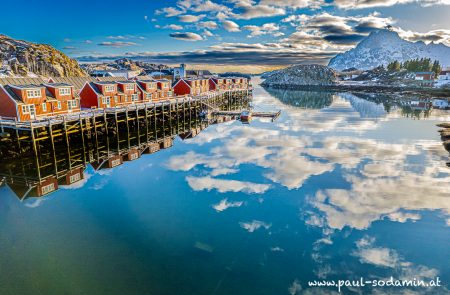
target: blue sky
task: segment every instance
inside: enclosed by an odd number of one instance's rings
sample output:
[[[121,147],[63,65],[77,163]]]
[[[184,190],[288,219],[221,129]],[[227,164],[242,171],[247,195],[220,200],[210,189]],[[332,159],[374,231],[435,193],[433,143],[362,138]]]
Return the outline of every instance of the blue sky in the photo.
[[[20,16],[15,13],[3,13],[0,22],[1,33],[19,39],[50,44],[81,61],[91,61],[124,57],[169,63],[185,62],[198,64],[249,65],[277,66],[295,63],[326,62],[335,54],[349,49],[372,31],[390,25],[404,38],[412,41],[441,42],[450,46],[450,0],[238,0],[192,0],[174,1],[136,0],[131,2],[114,0],[104,1],[65,1],[47,0],[43,1],[10,1],[2,5],[4,11],[20,11]]]

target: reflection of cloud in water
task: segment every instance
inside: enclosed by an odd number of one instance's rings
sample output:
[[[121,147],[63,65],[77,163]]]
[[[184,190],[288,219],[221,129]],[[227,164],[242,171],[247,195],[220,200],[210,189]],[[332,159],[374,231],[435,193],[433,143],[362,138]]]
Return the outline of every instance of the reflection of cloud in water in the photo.
[[[223,193],[226,192],[234,192],[255,193],[259,194],[263,193],[269,189],[271,185],[265,184],[258,184],[256,183],[232,180],[219,179],[205,176],[207,177],[185,177],[189,185],[193,190],[198,191],[205,190],[209,191],[215,189],[219,192]]]
[[[267,173],[266,176],[273,181],[281,184],[290,189],[298,188],[310,177],[314,175],[320,175],[326,172],[333,170],[333,164],[326,164],[309,160],[305,157],[298,155],[298,151],[283,150],[270,158],[272,172]]]
[[[382,105],[363,100],[350,94],[334,96],[330,106],[320,110],[305,110],[286,105],[263,92],[255,95],[255,104],[263,106],[267,104],[285,111],[279,122],[271,123],[258,122],[258,126],[229,125],[224,129],[218,128],[206,131],[207,142],[220,141],[218,145],[205,154],[191,152],[170,158],[167,166],[173,170],[189,171],[195,167],[208,169],[197,173],[203,175],[216,176],[239,172],[241,164],[252,164],[263,169],[261,175],[289,189],[298,189],[311,177],[338,170],[351,189],[321,187],[309,199],[316,212],[311,214],[306,222],[317,226],[341,229],[346,226],[361,229],[368,228],[373,221],[385,218],[398,222],[415,221],[421,218],[420,210],[441,210],[449,215],[450,209],[448,184],[450,180],[449,170],[444,169],[444,158],[448,156],[439,141],[427,141],[408,137],[408,143],[398,135],[389,141],[364,137],[366,131],[382,128],[382,132],[389,132],[390,125],[395,126],[397,120],[391,120],[390,116],[395,118],[396,114],[387,114],[383,117]],[[216,189],[215,179],[210,177],[189,178],[197,189]],[[231,191],[223,187],[222,191]],[[202,141],[200,136],[195,139]]]
[[[345,175],[347,180],[351,185],[351,190],[337,189],[324,189],[317,192],[311,203],[318,209],[325,214],[328,226],[332,228],[341,229],[345,226],[360,229],[368,228],[372,222],[386,217],[392,220],[400,222],[420,219],[420,215],[416,213],[408,213],[403,210],[416,211],[425,210],[442,210],[450,215],[450,190],[448,186],[450,178],[448,173],[444,174],[439,167],[430,166],[423,168],[423,171],[412,171],[402,170],[402,158],[400,161],[395,163],[389,162],[378,162],[369,166],[369,171],[362,167],[362,176],[349,173]],[[379,171],[385,171],[384,175]]]
[[[404,260],[395,250],[383,247],[379,247],[375,246],[375,239],[367,236],[356,242],[356,249],[353,253],[354,256],[358,258],[361,263],[373,265],[377,267],[388,268],[394,269],[397,274],[399,280],[411,280],[415,278],[418,280],[427,280],[436,278],[439,274],[438,270],[422,265],[418,265]]]
[[[42,198],[41,196],[41,198],[29,200],[25,200],[24,202],[26,203],[24,205],[29,208],[37,208],[43,204],[43,203],[49,199],[45,198]]]
[[[357,242],[357,250],[353,254],[358,257],[360,262],[375,265],[375,266],[393,268],[399,264],[400,260],[398,254],[393,250],[386,248],[373,246],[374,240],[367,237],[362,239]]]
[[[219,203],[212,206],[216,211],[220,212],[224,211],[229,208],[238,207],[240,207],[243,203],[242,201],[234,202],[229,202],[228,199],[224,199],[219,202]]]
[[[100,190],[105,187],[108,183],[109,182],[108,178],[102,178],[96,183],[95,183],[90,187],[88,188],[95,190]]]
[[[93,176],[92,174],[84,172],[83,177],[84,178],[70,185],[60,185],[59,188],[62,189],[69,189],[67,190],[75,189],[79,189],[85,186],[90,178]]]
[[[261,228],[263,228],[267,230],[273,225],[258,220],[254,220],[250,222],[241,222],[239,223],[241,227],[251,233]]]

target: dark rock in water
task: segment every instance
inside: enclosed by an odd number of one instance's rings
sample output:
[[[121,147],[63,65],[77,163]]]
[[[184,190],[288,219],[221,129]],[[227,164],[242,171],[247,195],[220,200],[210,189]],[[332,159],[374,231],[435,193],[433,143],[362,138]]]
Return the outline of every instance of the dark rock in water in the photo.
[[[322,65],[298,65],[290,67],[284,69],[272,72],[264,77],[267,79],[261,84],[264,86],[282,88],[296,88],[312,86],[331,86],[336,85],[337,79],[337,73],[332,69]]]
[[[450,128],[450,123],[441,123],[437,124],[438,127],[445,128]]]
[[[446,129],[442,131],[440,131],[440,134],[442,138],[446,138],[450,139],[450,129]]]
[[[447,140],[443,142],[443,144],[446,150],[450,152],[450,140]]]

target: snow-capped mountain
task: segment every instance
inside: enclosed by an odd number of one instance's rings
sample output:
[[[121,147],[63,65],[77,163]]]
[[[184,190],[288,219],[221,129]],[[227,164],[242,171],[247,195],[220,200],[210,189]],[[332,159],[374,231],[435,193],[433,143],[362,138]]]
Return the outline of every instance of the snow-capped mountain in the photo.
[[[427,45],[423,41],[412,42],[402,39],[396,32],[388,30],[379,30],[372,33],[358,44],[356,47],[348,51],[337,55],[329,61],[329,66],[337,70],[342,70],[352,68],[363,70],[371,69],[378,66],[382,65],[386,66],[390,62],[397,60],[401,62],[417,58],[430,58],[433,60],[439,60],[441,65],[445,67],[450,66],[450,48],[442,44],[437,44],[431,43]]]

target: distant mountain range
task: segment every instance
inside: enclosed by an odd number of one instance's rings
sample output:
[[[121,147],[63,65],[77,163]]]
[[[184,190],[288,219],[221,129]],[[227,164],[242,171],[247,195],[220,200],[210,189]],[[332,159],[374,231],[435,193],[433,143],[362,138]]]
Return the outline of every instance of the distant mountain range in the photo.
[[[433,60],[439,60],[440,64],[445,67],[450,66],[450,48],[442,44],[437,44],[431,43],[427,45],[423,41],[412,42],[402,39],[396,32],[388,30],[379,30],[372,33],[358,44],[356,47],[348,51],[337,55],[329,61],[329,67],[339,71],[352,68],[363,70],[371,69],[381,65],[385,66],[389,63],[396,60],[402,62],[413,59],[420,58],[430,58]]]
[[[0,77],[13,77],[17,76],[34,77],[39,76],[66,77],[87,76],[86,72],[80,68],[77,61],[70,58],[50,45],[32,43],[27,41],[17,40],[0,34]]]
[[[125,58],[121,58],[116,60],[102,63],[93,63],[81,64],[81,66],[84,70],[90,74],[94,73],[96,71],[103,71],[126,70],[139,72],[143,74],[152,72],[157,71],[161,71],[168,70],[169,66],[162,64],[157,64],[141,61],[136,61]]]

